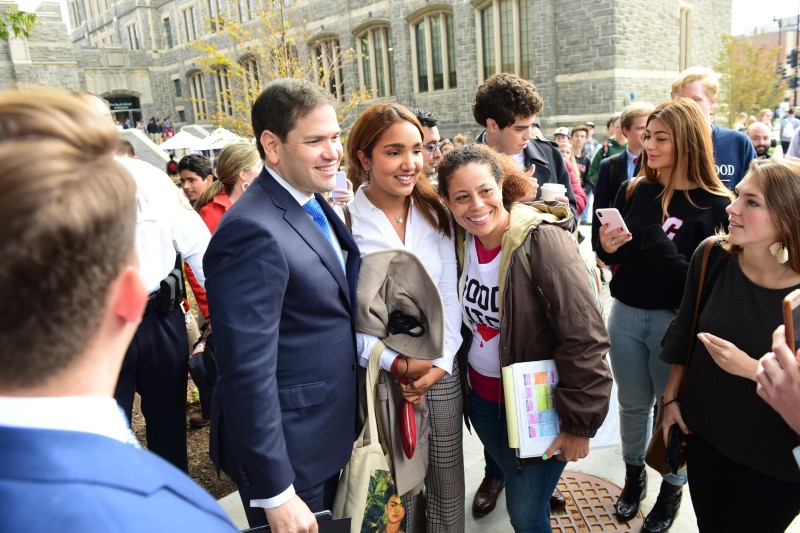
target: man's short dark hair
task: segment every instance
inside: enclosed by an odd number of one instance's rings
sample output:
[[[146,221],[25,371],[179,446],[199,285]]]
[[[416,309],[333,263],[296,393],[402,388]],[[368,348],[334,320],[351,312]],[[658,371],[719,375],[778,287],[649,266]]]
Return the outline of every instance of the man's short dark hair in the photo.
[[[414,114],[419,121],[422,126],[430,128],[437,127],[439,123],[439,119],[435,115],[428,111],[413,107],[408,107],[409,111]]]
[[[255,136],[257,148],[262,159],[265,159],[265,153],[260,141],[261,136],[264,131],[270,131],[278,137],[281,142],[285,142],[288,134],[295,126],[298,120],[319,106],[327,104],[332,106],[336,103],[332,95],[319,86],[309,81],[288,78],[274,81],[268,84],[254,103],[251,111],[252,127]]]
[[[113,158],[119,136],[114,126],[91,105],[62,91],[27,88],[0,94],[0,220],[0,299],[4,304],[0,310],[0,388],[19,390],[43,384],[57,376],[81,358],[94,340],[103,318],[110,289],[124,267],[135,262],[136,189],[132,176]]]
[[[185,170],[192,172],[204,179],[208,176],[212,174],[212,166],[209,158],[198,154],[190,154],[181,159],[178,164],[178,172]]]
[[[477,123],[486,128],[486,119],[493,119],[501,129],[513,124],[520,117],[528,117],[539,114],[543,107],[543,101],[534,83],[514,75],[505,73],[495,75],[486,80],[478,89],[473,104],[473,114]]]
[[[616,121],[620,120],[620,115],[616,115],[614,116],[613,116],[607,121],[606,126],[607,129],[610,129]]]

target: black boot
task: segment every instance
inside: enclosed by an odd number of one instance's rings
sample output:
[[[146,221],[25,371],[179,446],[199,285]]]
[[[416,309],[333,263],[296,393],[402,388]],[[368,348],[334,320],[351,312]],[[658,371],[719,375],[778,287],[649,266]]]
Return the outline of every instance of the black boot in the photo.
[[[665,532],[670,529],[679,510],[682,498],[683,486],[677,486],[662,480],[659,494],[656,502],[653,508],[647,516],[643,526],[642,532],[647,533],[660,533]]]
[[[638,511],[641,502],[645,497],[647,482],[647,473],[644,465],[637,466],[626,464],[626,474],[624,487],[614,507],[617,518],[622,522],[626,522],[633,518]]]

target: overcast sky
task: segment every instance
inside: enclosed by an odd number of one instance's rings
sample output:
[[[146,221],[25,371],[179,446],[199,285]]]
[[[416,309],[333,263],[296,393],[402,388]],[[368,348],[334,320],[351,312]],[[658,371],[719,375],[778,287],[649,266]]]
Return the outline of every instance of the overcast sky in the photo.
[[[770,22],[776,17],[797,16],[800,4],[800,0],[732,0],[732,23],[731,34],[738,35]],[[33,10],[42,0],[17,0],[22,9]],[[62,10],[66,18],[65,0],[61,0]],[[672,3],[675,0],[663,0]]]
[[[800,0],[733,0],[732,5],[732,35],[739,35],[751,30],[756,27],[766,24],[772,21],[774,16],[780,18],[790,16],[797,16]]]

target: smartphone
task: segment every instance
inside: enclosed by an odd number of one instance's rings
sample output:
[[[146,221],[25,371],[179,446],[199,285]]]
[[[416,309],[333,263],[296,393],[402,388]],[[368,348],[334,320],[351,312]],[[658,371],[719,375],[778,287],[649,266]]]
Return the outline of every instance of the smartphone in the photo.
[[[338,171],[336,174],[336,182],[335,189],[340,189],[345,190],[347,189],[346,174],[344,171]]]
[[[666,461],[673,473],[676,474],[680,468],[681,458],[687,435],[683,433],[677,423],[670,427],[666,451]]]
[[[609,230],[614,230],[620,227],[624,229],[624,233],[630,233],[618,209],[614,208],[600,208],[595,211],[596,215],[600,221],[601,225],[609,224]]]
[[[783,313],[785,329],[785,334],[788,346],[793,347],[793,354],[800,348],[800,289],[793,291],[786,296],[783,301]]]

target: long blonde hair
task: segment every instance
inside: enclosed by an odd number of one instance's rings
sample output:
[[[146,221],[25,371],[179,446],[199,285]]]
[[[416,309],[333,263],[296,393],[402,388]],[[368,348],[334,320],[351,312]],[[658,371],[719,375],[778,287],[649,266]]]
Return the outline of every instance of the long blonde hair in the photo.
[[[248,143],[234,143],[226,146],[221,150],[217,160],[217,173],[216,178],[200,195],[194,205],[195,210],[199,211],[224,189],[229,196],[239,181],[240,172],[253,168],[261,162],[260,156],[255,146]]]
[[[676,184],[678,176],[685,177],[691,183],[714,195],[725,197],[732,200],[734,195],[720,180],[716,172],[710,127],[703,113],[696,101],[686,98],[680,98],[660,105],[648,116],[647,125],[656,119],[660,120],[670,133],[673,147],[673,164],[672,171],[661,195],[662,214],[664,218],[668,217],[668,207],[676,190]],[[649,183],[658,183],[659,171],[650,167],[646,150],[642,150],[642,163],[639,176]],[[633,180],[626,192],[626,198],[630,198],[638,180]],[[697,207],[691,200],[688,190],[683,190],[684,194],[691,204]]]

